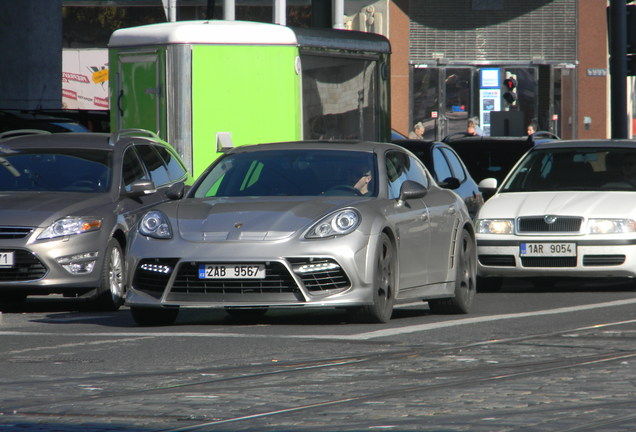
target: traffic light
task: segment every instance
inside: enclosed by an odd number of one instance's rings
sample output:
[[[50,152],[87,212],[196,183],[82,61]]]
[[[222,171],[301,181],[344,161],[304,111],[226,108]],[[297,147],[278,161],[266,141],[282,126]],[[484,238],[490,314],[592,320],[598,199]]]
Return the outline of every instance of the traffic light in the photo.
[[[507,73],[506,78],[503,82],[503,92],[502,97],[504,101],[510,105],[514,105],[517,100],[517,84],[516,75]]]

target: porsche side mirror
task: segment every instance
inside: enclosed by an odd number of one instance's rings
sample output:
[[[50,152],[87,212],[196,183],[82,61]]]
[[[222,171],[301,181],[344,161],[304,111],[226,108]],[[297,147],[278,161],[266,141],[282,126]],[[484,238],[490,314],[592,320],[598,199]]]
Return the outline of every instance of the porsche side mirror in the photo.
[[[179,182],[170,186],[166,192],[166,197],[171,200],[178,200],[182,198],[184,196],[185,192],[185,186],[183,182]]]
[[[427,193],[427,189],[422,185],[414,181],[408,180],[401,185],[399,199],[401,201],[405,201],[411,199],[423,198]]]
[[[460,187],[460,180],[454,177],[449,177],[438,183],[439,186],[446,189],[454,190]]]

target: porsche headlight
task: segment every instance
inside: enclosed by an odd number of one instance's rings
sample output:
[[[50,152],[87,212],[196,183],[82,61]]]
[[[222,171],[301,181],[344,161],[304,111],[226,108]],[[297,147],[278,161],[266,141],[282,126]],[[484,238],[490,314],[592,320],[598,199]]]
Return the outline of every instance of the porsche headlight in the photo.
[[[312,239],[317,238],[324,238],[349,234],[355,230],[359,225],[361,218],[360,214],[355,209],[345,209],[332,214],[322,219],[313,226],[306,235],[306,238]]]
[[[602,234],[625,233],[636,232],[636,221],[629,219],[590,219],[588,222],[588,232],[591,234]]]
[[[48,239],[84,233],[101,229],[102,220],[91,217],[65,217],[67,218],[60,219],[56,221],[44,230],[38,237],[38,239]]]
[[[172,239],[172,229],[167,217],[164,213],[154,210],[145,214],[140,221],[139,226],[139,231],[141,235],[159,239]]]
[[[476,221],[476,227],[477,233],[484,234],[513,234],[513,220],[509,219],[480,219]]]

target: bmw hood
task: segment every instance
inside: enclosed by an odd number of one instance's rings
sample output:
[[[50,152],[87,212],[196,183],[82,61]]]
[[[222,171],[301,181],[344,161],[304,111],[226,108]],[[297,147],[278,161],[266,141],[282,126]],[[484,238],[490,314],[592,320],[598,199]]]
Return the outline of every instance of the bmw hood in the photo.
[[[102,206],[112,202],[108,194],[98,194],[47,192],[13,192],[9,193],[0,193],[0,224],[7,226],[24,226],[35,227],[47,226],[59,218],[70,216],[98,216],[103,210]]]
[[[179,235],[185,240],[198,242],[203,241],[253,241],[278,240],[290,237],[310,227],[312,223],[332,212],[349,206],[361,199],[325,198],[308,199],[303,197],[261,198],[239,198],[187,199],[181,200],[177,208],[177,221]]]
[[[632,192],[564,192],[500,193],[489,199],[481,209],[478,218],[482,219],[489,218],[500,218],[512,219],[522,216],[558,215],[579,216],[586,218],[594,217],[631,218],[636,218],[636,194]]]

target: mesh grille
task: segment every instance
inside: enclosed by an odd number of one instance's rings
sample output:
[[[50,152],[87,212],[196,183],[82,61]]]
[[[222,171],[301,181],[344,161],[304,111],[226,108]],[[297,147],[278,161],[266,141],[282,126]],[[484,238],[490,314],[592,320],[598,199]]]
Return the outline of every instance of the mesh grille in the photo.
[[[141,265],[148,264],[158,266],[162,265],[174,269],[178,259],[176,258],[169,258],[167,259],[147,259],[141,260],[134,275],[133,284],[134,288],[144,292],[156,298],[161,297],[171,275],[171,273],[165,273],[149,271],[141,269]]]
[[[530,61],[534,58],[540,58],[546,61],[575,62],[577,45],[577,0],[497,0],[493,1],[475,0],[410,0],[410,60],[416,63],[430,61],[442,57],[448,60],[473,62],[484,61],[500,62],[509,61]]]
[[[6,282],[29,281],[37,280],[43,278],[47,271],[43,264],[31,253],[26,251],[25,251],[19,250],[14,252],[14,266],[10,268],[0,268],[0,282]],[[1,251],[4,252],[11,252],[9,251]]]
[[[350,282],[344,271],[338,266],[339,268],[298,274],[305,286],[309,291],[313,292],[347,288],[350,286]],[[307,258],[293,258],[288,260],[288,261],[294,265],[300,265],[307,264],[307,265],[323,263],[335,263],[335,261],[328,259],[313,259],[311,260]]]
[[[193,263],[188,262],[180,264],[177,275],[171,289],[171,293],[230,294],[245,294],[249,295],[260,294],[272,294],[298,292],[298,288],[295,281],[284,266],[281,263],[273,262],[265,264],[266,276],[264,279],[199,279],[198,275],[198,263]]]
[[[541,268],[557,268],[576,267],[577,261],[577,257],[522,257],[521,262],[523,267]]]

